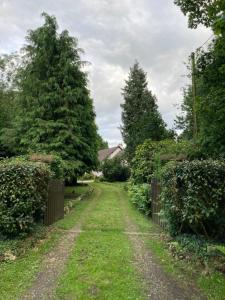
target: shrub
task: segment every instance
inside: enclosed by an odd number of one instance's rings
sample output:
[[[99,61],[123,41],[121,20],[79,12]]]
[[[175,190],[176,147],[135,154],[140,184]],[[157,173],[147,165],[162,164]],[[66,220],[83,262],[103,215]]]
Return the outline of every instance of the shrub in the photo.
[[[150,190],[150,185],[147,184],[137,185],[131,183],[128,189],[130,200],[137,208],[140,211],[146,215],[150,215],[151,211],[151,207]]]
[[[0,232],[5,235],[17,235],[21,233],[26,233],[32,230],[33,226],[42,218],[45,207],[47,193],[48,181],[51,175],[50,170],[44,164],[31,162],[20,160],[4,160],[0,162]]]
[[[199,160],[190,162],[186,161],[179,163],[171,163],[166,166],[162,174],[161,184],[162,186],[162,193],[161,198],[164,205],[165,214],[167,218],[170,232],[172,235],[176,235],[182,232],[187,233],[194,233],[197,235],[203,235],[207,237],[216,238],[224,237],[225,233],[225,163],[220,161],[207,160],[203,161],[197,161]]]
[[[103,163],[102,168],[103,175],[105,179],[106,180],[111,182],[116,181],[125,181],[129,178],[130,174],[130,170],[129,168],[123,160],[122,157],[116,157],[112,159],[108,159]]]
[[[95,179],[95,175],[92,173],[85,173],[84,175],[79,178],[79,180],[84,180],[82,181],[89,180],[94,180]]]
[[[182,141],[178,142],[171,140],[156,141],[146,140],[142,145],[138,146],[136,151],[135,156],[132,162],[131,171],[131,177],[135,184],[150,183],[153,176],[159,177],[158,176],[163,165],[164,165],[171,160],[182,159],[188,155],[188,153],[192,147],[191,143],[186,141]]]
[[[64,178],[64,163],[60,156],[51,154],[33,154],[29,156],[28,155],[28,160],[36,162],[41,162],[47,164],[50,168],[50,169],[53,173],[53,177],[59,179]]]

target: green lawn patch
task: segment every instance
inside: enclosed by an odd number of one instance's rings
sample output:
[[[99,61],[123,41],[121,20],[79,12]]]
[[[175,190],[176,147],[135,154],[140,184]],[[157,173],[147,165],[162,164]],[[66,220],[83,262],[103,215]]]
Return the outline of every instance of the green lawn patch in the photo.
[[[58,299],[96,299],[101,300],[105,299],[110,300],[143,299],[140,286],[137,281],[136,273],[131,262],[132,258],[132,250],[130,247],[129,242],[124,234],[116,232],[103,232],[99,233],[90,231],[81,234],[76,242],[76,245],[69,260],[64,274],[59,281],[59,285],[57,292]]]

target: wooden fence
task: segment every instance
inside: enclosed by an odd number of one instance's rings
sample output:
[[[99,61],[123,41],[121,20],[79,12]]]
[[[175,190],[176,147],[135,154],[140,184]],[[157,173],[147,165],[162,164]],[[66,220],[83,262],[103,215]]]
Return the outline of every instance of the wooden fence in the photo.
[[[64,217],[64,181],[55,179],[50,181],[48,189],[48,196],[46,209],[44,217],[44,224],[46,225],[50,225],[54,223],[56,221]]]
[[[151,182],[151,200],[152,200],[151,204],[152,214],[152,218],[153,222],[159,225],[163,228],[166,226],[165,221],[161,215],[160,214],[161,211],[163,207],[160,201],[160,184],[157,179],[153,178]]]

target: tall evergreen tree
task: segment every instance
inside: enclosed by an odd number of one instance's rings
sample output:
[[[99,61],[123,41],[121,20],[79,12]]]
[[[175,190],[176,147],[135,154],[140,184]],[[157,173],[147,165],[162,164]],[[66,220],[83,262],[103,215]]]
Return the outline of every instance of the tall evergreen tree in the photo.
[[[136,63],[130,70],[129,77],[126,81],[123,90],[122,94],[124,98],[124,102],[121,106],[122,110],[122,122],[123,124],[121,129],[122,133],[123,139],[126,145],[126,153],[129,161],[131,161],[134,155],[137,146],[145,141],[145,139],[151,139],[156,141],[165,138],[167,133],[166,131],[165,124],[159,112],[158,111],[158,107],[156,103],[156,97],[148,90],[146,74],[136,61]]]
[[[76,39],[70,36],[66,30],[59,34],[57,32],[57,23],[55,18],[44,13],[43,14],[45,21],[44,25],[34,30],[29,31],[27,39],[28,43],[25,49],[25,58],[23,66],[19,73],[19,97],[21,106],[17,134],[20,140],[21,152],[38,151],[49,153],[58,153],[67,162],[66,166],[70,177],[75,177],[80,174],[95,167],[97,163],[97,129],[95,123],[95,115],[92,100],[89,94],[86,75],[81,69],[82,65]]]
[[[183,90],[183,100],[181,106],[181,114],[177,116],[175,121],[176,127],[176,129],[181,130],[182,130],[182,132],[179,138],[190,140],[194,139],[193,138],[193,101],[192,88],[193,87],[189,86]]]
[[[108,142],[102,138],[102,137],[99,133],[97,139],[98,146],[98,150],[106,149],[109,148]]]

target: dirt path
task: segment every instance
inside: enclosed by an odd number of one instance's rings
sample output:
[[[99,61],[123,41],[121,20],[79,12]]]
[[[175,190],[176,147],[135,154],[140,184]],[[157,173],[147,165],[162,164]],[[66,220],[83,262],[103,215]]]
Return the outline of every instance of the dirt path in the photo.
[[[41,271],[38,275],[32,286],[27,292],[22,299],[27,300],[35,299],[40,300],[49,299],[103,299],[124,300],[128,299],[179,300],[206,299],[199,292],[193,283],[185,284],[175,279],[164,271],[151,251],[145,244],[145,239],[149,239],[158,233],[142,232],[134,219],[130,213],[130,207],[124,191],[119,185],[95,184],[95,197],[81,214],[79,221],[76,226],[69,230],[65,230],[64,235],[54,250],[45,256],[42,263]],[[124,270],[129,270],[129,274],[120,269],[122,263]],[[141,278],[142,284],[136,282]],[[81,235],[78,240],[76,238]],[[126,249],[130,249],[127,253]]]
[[[57,285],[57,281],[64,268],[64,267],[76,242],[76,239],[81,232],[81,225],[84,221],[84,215],[87,214],[91,210],[92,210],[95,204],[94,200],[86,209],[81,216],[79,222],[72,229],[68,230],[64,230],[64,233],[60,241],[56,247],[50,252],[45,256],[42,262],[41,270],[33,283],[31,287],[27,292],[22,298],[22,300],[48,300],[55,299],[55,290]],[[101,192],[98,188],[96,198],[98,198]]]
[[[179,300],[202,299],[207,299],[206,297],[201,295],[197,288],[192,284],[186,284],[185,286],[180,282],[178,282],[167,274],[164,271],[157,261],[150,249],[145,246],[144,238],[148,238],[151,239],[151,234],[140,232],[139,228],[131,218],[128,213],[129,209],[126,202],[119,191],[118,196],[120,200],[120,203],[123,203],[123,209],[125,218],[126,228],[126,232],[132,244],[134,251],[134,263],[137,269],[141,276],[145,288],[145,292],[147,296],[147,299],[156,300]]]

